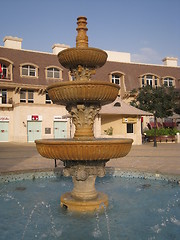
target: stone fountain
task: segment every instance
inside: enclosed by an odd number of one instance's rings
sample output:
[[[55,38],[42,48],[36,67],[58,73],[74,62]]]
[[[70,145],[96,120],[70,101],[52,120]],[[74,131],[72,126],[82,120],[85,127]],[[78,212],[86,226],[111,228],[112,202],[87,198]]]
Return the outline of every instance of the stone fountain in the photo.
[[[75,129],[75,133],[73,139],[44,139],[35,141],[38,152],[44,157],[48,158],[61,160],[64,164],[64,168],[63,172],[64,176],[72,176],[74,187],[72,192],[64,193],[61,197],[61,206],[66,208],[71,211],[86,212],[92,212],[96,210],[103,209],[104,206],[108,207],[108,199],[107,195],[101,192],[97,192],[95,188],[95,183],[96,177],[103,177],[105,174],[105,166],[106,162],[113,158],[124,157],[130,151],[133,139],[95,139],[93,131],[93,126],[95,119],[101,108],[101,106],[112,102],[116,99],[119,91],[119,86],[113,83],[97,80],[91,80],[91,76],[95,74],[95,69],[103,66],[107,59],[107,53],[99,49],[88,47],[87,24],[87,18],[82,16],[77,18],[77,28],[76,47],[67,49],[62,51],[58,54],[58,58],[61,65],[70,70],[72,76],[75,81],[65,81],[53,84],[47,88],[49,96],[54,103],[64,105],[71,116]]]

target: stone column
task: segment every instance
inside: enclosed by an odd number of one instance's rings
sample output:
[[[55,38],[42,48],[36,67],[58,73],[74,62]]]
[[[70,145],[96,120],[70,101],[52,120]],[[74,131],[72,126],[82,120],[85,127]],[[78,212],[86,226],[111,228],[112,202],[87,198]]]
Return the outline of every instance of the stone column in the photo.
[[[105,175],[105,165],[108,160],[99,161],[98,160],[94,161],[88,161],[88,165],[86,161],[68,161],[64,162],[65,167],[63,171],[64,176],[72,176],[74,187],[71,193],[71,195],[74,199],[81,200],[92,200],[97,198],[98,194],[98,193],[95,188],[95,181],[97,176],[100,177],[104,177]]]

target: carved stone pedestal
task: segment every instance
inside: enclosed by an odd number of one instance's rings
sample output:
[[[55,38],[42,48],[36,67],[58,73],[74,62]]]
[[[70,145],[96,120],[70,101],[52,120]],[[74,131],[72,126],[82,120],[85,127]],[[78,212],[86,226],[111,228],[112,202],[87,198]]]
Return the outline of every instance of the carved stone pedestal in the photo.
[[[61,205],[69,210],[76,211],[84,212],[89,211],[87,212],[92,212],[96,210],[100,210],[105,207],[104,206],[108,207],[108,198],[106,194],[99,192],[96,191],[95,186],[95,181],[97,176],[102,178],[105,174],[105,163],[109,160],[106,160],[102,161],[88,161],[88,165],[86,161],[65,161],[64,164],[65,165],[64,172],[64,176],[72,176],[74,187],[72,191],[64,194],[61,197]]]
[[[91,212],[104,210],[104,208],[108,206],[108,199],[107,195],[101,192],[98,192],[96,199],[84,201],[76,199],[73,198],[70,192],[68,192],[62,195],[60,200],[61,202],[61,207],[66,208],[70,211],[77,212],[86,212],[90,213]]]
[[[74,139],[81,139],[94,138],[93,127],[94,121],[96,116],[100,110],[101,109],[99,105],[100,104],[79,104],[75,105],[68,105],[66,108],[72,117],[73,124],[75,125],[76,129],[74,136]]]

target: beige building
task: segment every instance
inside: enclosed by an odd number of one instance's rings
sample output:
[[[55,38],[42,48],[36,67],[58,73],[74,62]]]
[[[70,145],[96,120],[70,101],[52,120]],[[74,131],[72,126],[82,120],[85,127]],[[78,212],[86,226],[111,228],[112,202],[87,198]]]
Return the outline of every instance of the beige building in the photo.
[[[49,98],[46,88],[49,84],[61,81],[71,81],[72,79],[68,70],[62,67],[59,63],[57,57],[57,53],[70,46],[62,44],[56,44],[52,46],[53,52],[49,53],[26,50],[22,49],[22,39],[15,37],[4,37],[4,46],[0,47],[0,142],[8,141],[27,142],[34,142],[35,139],[46,138],[72,138],[75,131],[65,107],[53,104]],[[133,63],[131,62],[129,53],[122,53],[107,51],[108,55],[108,61],[104,66],[96,71],[96,75],[92,78],[104,81],[108,81],[121,86],[119,96],[115,102],[102,108],[96,119],[94,127],[94,132],[96,137],[128,137],[134,139],[134,144],[142,144],[141,136],[142,116],[150,115],[149,114],[129,106],[127,103],[133,98],[131,91],[145,85],[158,86],[164,84],[168,86],[173,85],[180,90],[180,69],[177,65],[177,58],[165,58],[163,66]]]
[[[112,136],[116,138],[129,138],[133,139],[134,143],[134,144],[138,145],[142,143],[142,132],[143,116],[151,116],[152,114],[135,108],[127,104],[118,97],[114,102],[105,106],[103,106],[100,112],[101,120],[101,137],[112,137]]]

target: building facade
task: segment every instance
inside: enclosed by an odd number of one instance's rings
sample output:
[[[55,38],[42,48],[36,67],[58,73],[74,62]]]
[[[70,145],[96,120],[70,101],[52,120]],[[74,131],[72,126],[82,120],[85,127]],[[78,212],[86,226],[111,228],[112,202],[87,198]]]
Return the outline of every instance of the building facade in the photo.
[[[74,128],[65,107],[53,104],[50,99],[46,90],[47,86],[55,82],[68,81],[73,81],[69,71],[61,66],[57,57],[57,53],[70,46],[59,44],[54,44],[52,53],[39,52],[21,49],[22,39],[14,37],[4,37],[4,46],[0,46],[0,142],[6,141],[29,142],[34,142],[35,139],[44,138],[68,138],[73,137],[74,132]],[[130,54],[107,51],[108,55],[108,60],[102,68],[96,70],[96,74],[91,78],[104,81],[108,81],[120,85],[119,97],[128,104],[133,97],[132,90],[137,89],[146,85],[157,86],[167,85],[180,89],[180,68],[177,64],[177,58],[167,58],[163,59],[164,65],[153,65],[134,63],[130,62]],[[110,111],[108,116],[101,111],[95,122],[94,131],[96,137],[108,137],[107,130],[112,126],[113,130],[112,137],[117,137],[122,136],[126,137],[134,135],[135,144],[141,144],[140,136],[136,138],[136,134],[140,135],[141,127],[140,120],[142,116],[138,111],[132,116],[127,112],[125,108],[123,113],[115,114]],[[107,120],[112,120],[107,126]],[[114,118],[122,120],[114,121]],[[122,129],[122,134],[119,133]]]

